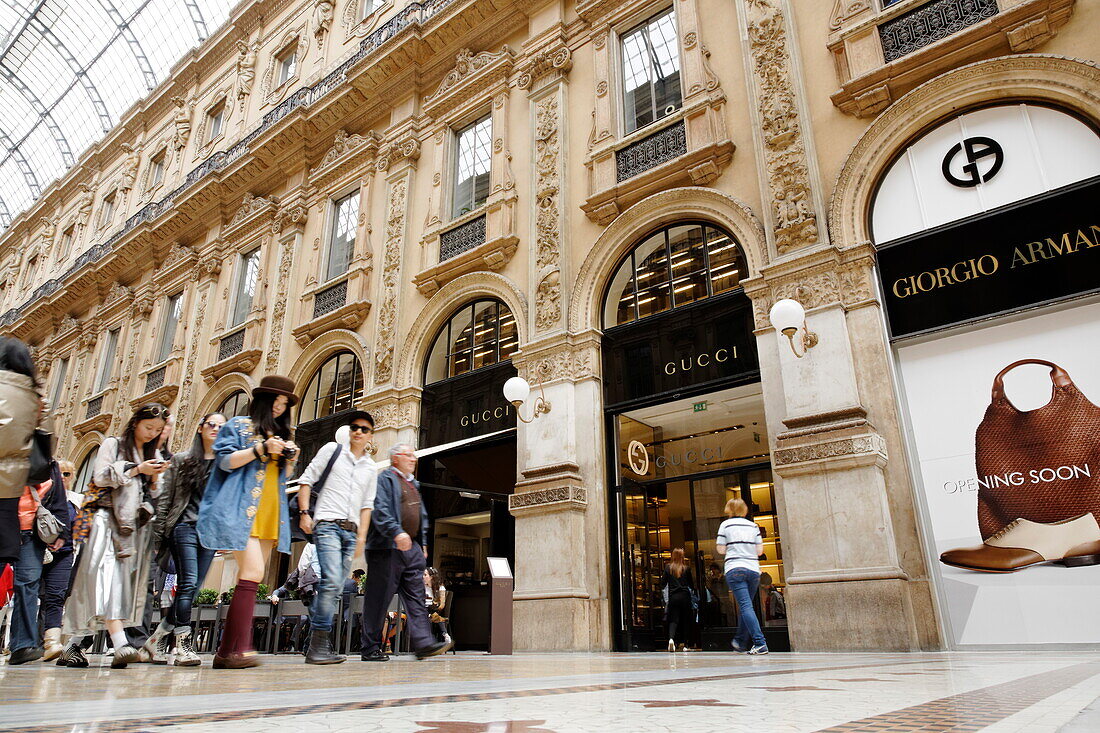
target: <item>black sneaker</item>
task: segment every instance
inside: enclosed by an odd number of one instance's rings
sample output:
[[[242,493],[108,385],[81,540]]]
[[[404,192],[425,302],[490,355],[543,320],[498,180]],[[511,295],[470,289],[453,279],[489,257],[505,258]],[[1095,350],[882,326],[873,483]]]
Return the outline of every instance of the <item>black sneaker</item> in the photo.
[[[415,654],[418,659],[423,659],[445,653],[453,647],[453,642],[444,641],[440,641],[423,648],[416,650]]]
[[[376,648],[373,652],[361,654],[361,660],[365,662],[385,662],[389,661],[389,656]]]
[[[78,645],[68,644],[56,661],[57,666],[76,668],[87,668],[89,665],[89,661],[81,648]]]
[[[8,661],[8,665],[18,665],[34,661],[42,658],[44,650],[40,647],[28,647],[12,651]]]

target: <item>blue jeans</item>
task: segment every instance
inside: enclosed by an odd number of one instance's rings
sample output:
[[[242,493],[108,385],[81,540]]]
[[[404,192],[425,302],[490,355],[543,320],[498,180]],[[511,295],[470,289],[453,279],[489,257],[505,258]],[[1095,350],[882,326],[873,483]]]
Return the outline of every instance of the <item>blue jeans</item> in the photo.
[[[43,566],[40,588],[40,603],[39,614],[43,622],[44,628],[60,628],[62,623],[62,613],[70,582],[70,578],[73,566],[73,552],[69,550],[61,550],[53,554],[54,560],[48,565]]]
[[[343,590],[344,581],[348,578],[356,541],[356,533],[341,528],[332,522],[322,521],[315,524],[313,536],[321,572],[317,594],[310,607],[310,621],[313,629],[331,631],[339,600]]]
[[[735,643],[746,651],[752,646],[762,646],[766,648],[766,642],[751,601],[758,591],[760,573],[742,568],[734,568],[725,573],[727,583],[738,605],[740,620],[734,639]]]
[[[199,589],[199,585],[205,577],[216,552],[201,545],[194,523],[185,523],[181,522],[172,530],[170,548],[177,575],[177,585],[175,598],[166,618],[175,628],[190,627],[191,621],[192,605]]]
[[[39,592],[45,546],[37,536],[34,530],[21,530],[19,555],[14,567],[14,595],[10,645],[12,651],[41,646],[38,634],[38,606]]]

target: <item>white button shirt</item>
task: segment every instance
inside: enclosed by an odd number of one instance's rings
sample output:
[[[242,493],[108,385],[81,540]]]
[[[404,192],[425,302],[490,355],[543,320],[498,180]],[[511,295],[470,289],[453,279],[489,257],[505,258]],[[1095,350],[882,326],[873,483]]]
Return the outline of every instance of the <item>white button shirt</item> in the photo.
[[[320,449],[301,476],[299,484],[311,486],[311,499],[310,506],[314,508],[314,520],[346,520],[359,524],[361,508],[373,509],[377,486],[377,471],[375,463],[367,452],[357,460],[347,446],[343,447],[318,497],[315,485],[320,478],[338,444],[331,441]]]

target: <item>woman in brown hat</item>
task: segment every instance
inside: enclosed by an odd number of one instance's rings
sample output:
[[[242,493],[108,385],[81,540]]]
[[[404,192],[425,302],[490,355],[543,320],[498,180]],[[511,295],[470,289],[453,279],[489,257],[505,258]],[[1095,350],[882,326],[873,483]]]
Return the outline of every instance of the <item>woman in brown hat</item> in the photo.
[[[213,662],[214,668],[243,668],[256,666],[260,663],[252,646],[252,619],[257,588],[265,574],[267,561],[273,546],[283,553],[289,553],[291,540],[285,486],[297,457],[297,447],[289,439],[291,432],[290,410],[298,401],[292,380],[283,376],[265,376],[254,390],[248,417],[234,417],[222,427],[214,444],[215,464],[201,502],[196,527],[201,544],[209,549],[234,551],[238,566],[238,576],[220,645]]]

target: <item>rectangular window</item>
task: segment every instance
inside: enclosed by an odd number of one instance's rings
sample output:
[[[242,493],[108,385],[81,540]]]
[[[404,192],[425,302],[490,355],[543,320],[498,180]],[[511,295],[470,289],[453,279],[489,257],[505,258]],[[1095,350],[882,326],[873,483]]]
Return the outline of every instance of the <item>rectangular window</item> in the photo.
[[[162,150],[150,160],[150,186],[154,186],[162,182],[164,175],[166,152]]]
[[[239,325],[245,321],[251,309],[255,293],[257,288],[260,259],[260,250],[258,249],[241,256],[234,303],[232,326]]]
[[[882,0],[882,5],[883,9],[885,9],[899,3],[902,0]]]
[[[625,132],[630,133],[673,113],[681,106],[682,96],[680,85],[680,61],[674,13],[670,10],[651,19],[635,29],[623,35],[621,45]]]
[[[95,384],[95,392],[98,393],[104,391],[113,375],[119,335],[119,328],[108,331],[102,348],[98,374]]]
[[[212,140],[221,135],[224,121],[225,107],[224,100],[208,112],[208,128],[209,130],[208,141]]]
[[[492,129],[490,115],[486,116],[456,132],[457,145],[456,150],[453,217],[458,217],[483,205],[489,193],[492,143]]]
[[[49,410],[56,410],[60,404],[63,394],[69,361],[68,357],[60,360],[56,370],[55,382],[51,394],[50,399]]]
[[[101,220],[101,226],[106,226],[110,224],[114,213],[116,201],[116,192],[112,191],[103,198],[103,206]]]
[[[277,86],[281,85],[296,75],[297,67],[297,59],[296,55],[297,41],[277,56]]]
[[[328,281],[346,272],[353,256],[359,209],[359,190],[334,202],[334,218],[327,260],[323,280]]]
[[[62,236],[59,261],[63,262],[67,259],[71,251],[74,240],[75,231],[73,226],[69,226],[63,233]]]
[[[183,294],[179,293],[168,298],[166,304],[166,312],[156,358],[154,363],[159,363],[167,359],[173,347],[177,328],[182,315]]]
[[[363,0],[363,16],[366,17],[372,14],[384,4],[385,0]]]

